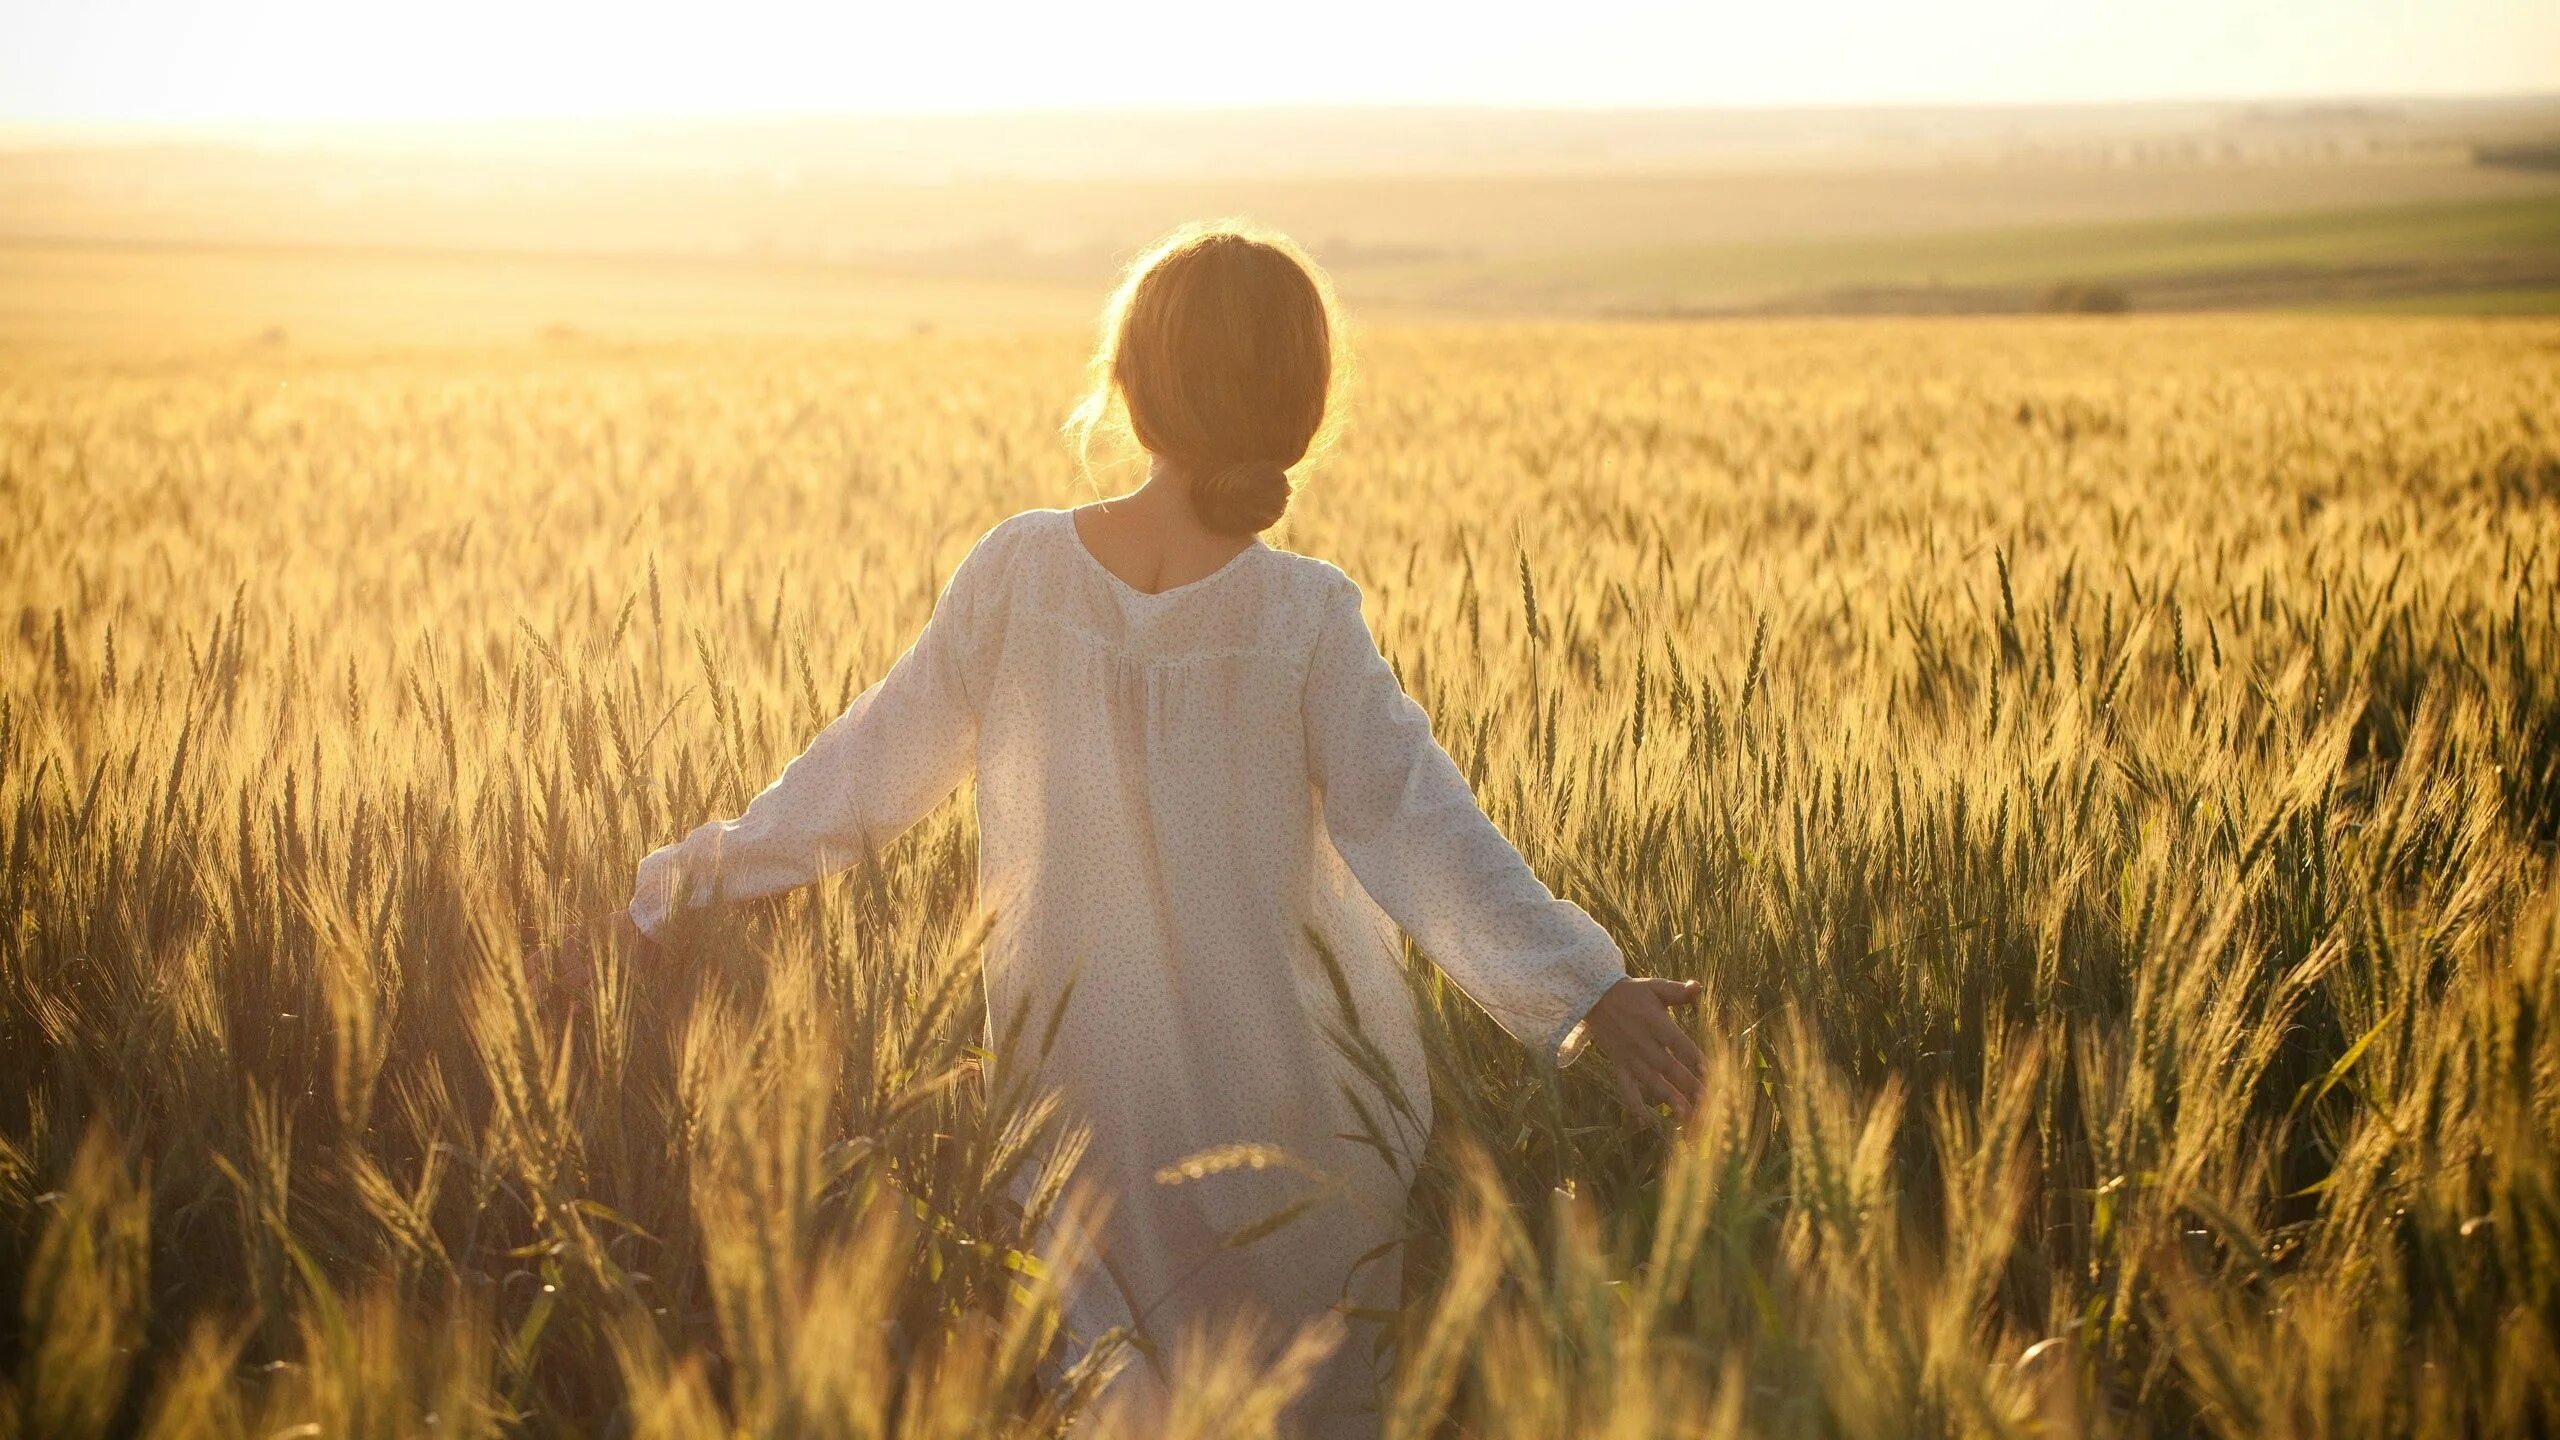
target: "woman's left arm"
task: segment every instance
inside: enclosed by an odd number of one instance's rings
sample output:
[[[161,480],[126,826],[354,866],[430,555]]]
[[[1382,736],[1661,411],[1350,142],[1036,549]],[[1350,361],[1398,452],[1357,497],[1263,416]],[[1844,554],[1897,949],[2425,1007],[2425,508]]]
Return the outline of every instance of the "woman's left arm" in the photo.
[[[641,934],[655,940],[675,910],[754,899],[807,884],[844,868],[894,839],[952,792],[972,767],[977,713],[969,682],[983,592],[994,578],[993,531],[955,569],[917,640],[734,819],[706,823],[641,861],[628,914]]]
[[[1304,704],[1309,758],[1328,835],[1365,890],[1410,934],[1427,957],[1510,1034],[1559,1066],[1570,1064],[1587,1045],[1596,1044],[1614,1062],[1622,1097],[1639,1110],[1650,1096],[1685,1116],[1699,1095],[1703,1057],[1695,1041],[1665,1012],[1697,1001],[1695,984],[1627,976],[1620,947],[1583,909],[1552,894],[1480,808],[1462,773],[1434,738],[1423,708],[1406,693],[1363,622],[1357,587],[1346,580],[1330,602],[1311,661]]]

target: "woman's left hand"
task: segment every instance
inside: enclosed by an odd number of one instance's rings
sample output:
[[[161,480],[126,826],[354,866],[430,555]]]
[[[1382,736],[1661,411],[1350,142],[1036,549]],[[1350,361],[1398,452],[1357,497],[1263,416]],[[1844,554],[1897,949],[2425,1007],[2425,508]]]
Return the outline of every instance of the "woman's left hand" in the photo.
[[[599,946],[620,941],[644,951],[655,947],[633,922],[625,909],[606,917],[573,926],[557,945],[534,953],[530,977],[536,1002],[545,1009],[560,1005],[575,1013],[590,1002],[596,981],[596,951]]]
[[[1651,1101],[1668,1103],[1676,1120],[1687,1120],[1703,1097],[1704,1052],[1669,1012],[1675,1008],[1695,1008],[1703,992],[1698,982],[1631,977],[1619,981],[1594,1005],[1585,1020],[1590,1040],[1611,1060],[1620,1097],[1635,1113],[1649,1114]]]

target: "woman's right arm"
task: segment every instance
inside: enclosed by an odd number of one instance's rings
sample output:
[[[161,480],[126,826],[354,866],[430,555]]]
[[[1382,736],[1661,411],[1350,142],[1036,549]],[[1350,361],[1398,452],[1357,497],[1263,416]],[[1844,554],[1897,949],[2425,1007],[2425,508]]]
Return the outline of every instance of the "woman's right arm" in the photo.
[[[638,933],[655,939],[677,909],[754,899],[807,884],[850,865],[893,840],[954,790],[975,761],[976,707],[970,679],[977,636],[974,616],[998,562],[990,531],[955,570],[916,641],[734,818],[706,823],[641,861],[627,913]]]

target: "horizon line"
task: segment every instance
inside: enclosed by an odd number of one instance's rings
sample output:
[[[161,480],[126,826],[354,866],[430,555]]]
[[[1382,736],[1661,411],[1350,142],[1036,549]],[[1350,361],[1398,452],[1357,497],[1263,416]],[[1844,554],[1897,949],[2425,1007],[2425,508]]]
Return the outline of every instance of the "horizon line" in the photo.
[[[1131,119],[1215,116],[1278,118],[1322,114],[1548,115],[1581,117],[1773,114],[1932,113],[2131,110],[2279,105],[2560,105],[2560,87],[2479,91],[2355,89],[2045,98],[1716,101],[1424,100],[1255,101],[1228,104],[1123,102],[1106,105],[1042,104],[937,107],[724,109],[692,111],[499,112],[477,115],[285,115],[132,116],[0,114],[0,132],[154,132],[336,128],[367,130],[455,130],[522,125],[557,127],[851,121],[955,121],[1005,119]]]

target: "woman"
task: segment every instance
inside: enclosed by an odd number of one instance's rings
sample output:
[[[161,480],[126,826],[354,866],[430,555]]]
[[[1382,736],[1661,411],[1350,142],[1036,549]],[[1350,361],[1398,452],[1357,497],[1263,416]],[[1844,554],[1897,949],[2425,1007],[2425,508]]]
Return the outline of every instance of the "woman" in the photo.
[[[1288,241],[1227,226],[1188,226],[1141,258],[1114,297],[1077,425],[1084,437],[1122,420],[1152,464],[1140,489],[1093,505],[1022,513],[988,530],[955,570],[917,641],[734,820],[706,824],[641,862],[627,923],[655,937],[675,911],[806,884],[886,844],[975,772],[982,900],[994,913],[984,964],[992,1031],[1050,1035],[1043,1053],[998,1056],[1035,1072],[1093,1138],[1079,1174],[1114,1191],[1097,1267],[1070,1295],[1066,1327],[1075,1350],[1115,1327],[1141,1326],[1159,1352],[1196,1322],[1256,1311],[1282,1332],[1336,1309],[1382,1311],[1396,1302],[1394,1247],[1431,1104],[1395,927],[1513,1036],[1559,1065],[1594,1043],[1612,1059],[1623,1099],[1687,1111],[1697,1095],[1700,1052],[1665,1009],[1695,1000],[1695,986],[1628,978],[1618,945],[1582,910],[1551,895],[1489,821],[1370,637],[1356,584],[1336,567],[1262,542],[1292,497],[1288,475],[1325,429],[1339,329],[1321,273]],[[1320,1370],[1295,1415],[1320,1433],[1374,1432],[1372,1348],[1356,1329]],[[1248,1144],[1285,1153],[1282,1164],[1208,1166],[1177,1184],[1157,1177],[1186,1158]],[[1123,1373],[1142,1401],[1162,1376],[1153,1356]],[[1348,1062],[1340,1037],[1355,1027],[1385,1064]],[[1383,1068],[1408,1108],[1374,1093]],[[1295,1206],[1298,1218],[1275,1229],[1254,1224]],[[1387,1145],[1351,1139],[1376,1124]]]

